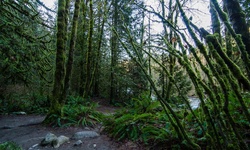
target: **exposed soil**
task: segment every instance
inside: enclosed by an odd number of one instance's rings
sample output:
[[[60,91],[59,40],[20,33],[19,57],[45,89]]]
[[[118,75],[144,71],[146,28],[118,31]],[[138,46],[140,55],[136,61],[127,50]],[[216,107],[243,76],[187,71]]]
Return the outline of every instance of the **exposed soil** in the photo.
[[[21,146],[25,150],[49,150],[56,149],[49,146],[41,147],[39,144],[48,132],[55,134],[57,136],[63,135],[71,138],[73,134],[77,132],[82,131],[88,130],[95,131],[101,135],[95,138],[84,138],[80,140],[84,143],[78,146],[73,146],[76,141],[71,139],[69,143],[65,143],[58,148],[60,150],[132,150],[143,149],[138,147],[133,142],[119,143],[111,139],[107,135],[100,133],[100,125],[92,129],[90,128],[73,127],[61,128],[58,127],[54,128],[45,126],[41,124],[45,116],[37,115],[0,115],[0,143],[6,142],[8,141],[12,141],[16,143]],[[97,110],[104,113],[114,113],[117,108],[105,105],[100,105]]]

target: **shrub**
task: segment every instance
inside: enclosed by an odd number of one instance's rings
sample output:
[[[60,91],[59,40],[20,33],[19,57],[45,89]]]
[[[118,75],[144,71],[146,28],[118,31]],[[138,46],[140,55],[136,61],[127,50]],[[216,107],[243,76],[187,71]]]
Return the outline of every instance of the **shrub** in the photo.
[[[88,126],[92,127],[98,123],[102,122],[102,120],[104,116],[103,114],[97,111],[96,112],[96,107],[98,107],[98,104],[96,103],[90,102],[80,97],[75,97],[69,96],[67,100],[66,106],[65,104],[63,108],[64,115],[63,117],[53,116],[53,117],[57,118],[55,122],[51,124],[53,124],[56,126],[62,126],[62,127],[78,125],[76,126]]]
[[[97,123],[101,122],[103,117],[103,114],[97,111],[96,112],[96,107],[99,106],[95,103],[90,103],[86,105],[65,105],[63,109],[65,115],[63,119],[65,123],[64,126],[75,125],[85,126],[89,126],[93,127]]]
[[[18,111],[24,111],[28,113],[36,113],[43,114],[47,113],[49,106],[49,104],[48,100],[46,96],[34,93],[30,94],[29,93],[23,94],[12,93],[7,95],[2,99],[0,101],[1,106],[0,111],[0,113],[10,113]]]
[[[0,150],[21,150],[23,149],[16,144],[17,143],[11,142],[3,142],[5,143],[1,143],[0,146]]]
[[[117,112],[111,117],[106,118],[104,122],[104,127],[105,127],[104,131],[110,134],[110,136],[118,140],[123,140],[128,139],[133,141],[142,142],[148,146],[153,144],[154,146],[158,144],[166,142],[170,142],[177,139],[177,135],[175,133],[166,116],[158,102],[152,100],[143,94],[139,98],[135,98],[131,100],[130,104],[125,108]]]

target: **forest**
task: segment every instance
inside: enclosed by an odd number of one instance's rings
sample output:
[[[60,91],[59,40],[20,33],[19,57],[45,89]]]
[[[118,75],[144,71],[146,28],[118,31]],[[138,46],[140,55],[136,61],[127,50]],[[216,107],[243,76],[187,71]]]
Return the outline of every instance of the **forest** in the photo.
[[[201,0],[207,11],[192,7],[199,0],[57,0],[53,9],[49,7],[41,0],[0,0],[0,123],[2,116],[11,116],[20,112],[43,115],[42,125],[55,128],[82,127],[94,127],[101,124],[103,128],[102,134],[106,134],[113,140],[119,142],[130,141],[139,145],[141,149],[184,149],[245,150],[250,149],[250,0]],[[117,110],[109,114],[96,110],[104,104]],[[210,20],[205,27],[198,20],[200,15],[206,15]],[[0,140],[0,149],[4,147],[3,141]]]

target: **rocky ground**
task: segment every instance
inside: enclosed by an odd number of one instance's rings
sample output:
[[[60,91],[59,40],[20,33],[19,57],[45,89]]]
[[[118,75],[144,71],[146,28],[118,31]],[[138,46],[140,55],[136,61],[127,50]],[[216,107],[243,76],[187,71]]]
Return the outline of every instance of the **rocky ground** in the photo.
[[[70,138],[69,141],[61,145],[56,149],[62,150],[126,150],[133,150],[141,149],[135,144],[131,142],[119,143],[111,139],[106,135],[101,133],[100,130],[101,129],[100,125],[93,128],[82,128],[78,127],[56,128],[48,127],[41,124],[45,116],[37,115],[2,115],[0,118],[0,143],[6,142],[8,141],[12,141],[16,143],[21,146],[25,150],[54,150],[55,148],[49,145],[44,147],[40,146],[41,141],[43,140],[48,133],[52,133],[57,136],[63,135]],[[76,139],[72,139],[73,135],[78,132],[82,132],[83,131],[90,131],[99,135],[94,137],[89,136]],[[113,113],[117,108],[105,106],[101,106],[96,110],[106,113]],[[82,140],[82,144],[75,146],[74,145],[78,140]]]

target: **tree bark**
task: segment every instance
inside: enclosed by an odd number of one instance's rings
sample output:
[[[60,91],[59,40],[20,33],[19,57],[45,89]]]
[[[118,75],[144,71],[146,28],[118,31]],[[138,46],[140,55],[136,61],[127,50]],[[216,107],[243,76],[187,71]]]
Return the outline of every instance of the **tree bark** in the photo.
[[[56,55],[56,68],[54,78],[54,84],[52,93],[52,97],[50,99],[50,109],[44,121],[46,123],[50,123],[53,115],[55,115],[58,117],[62,117],[63,115],[62,107],[64,106],[62,99],[62,93],[64,89],[65,69],[66,41],[67,37],[66,30],[65,30],[67,25],[66,25],[65,21],[67,17],[66,9],[66,0],[60,0],[58,1],[57,26],[57,39],[56,48],[57,46]]]
[[[99,85],[100,71],[99,67],[101,58],[101,50],[103,38],[104,31],[104,27],[106,20],[107,16],[106,16],[109,11],[110,6],[107,10],[107,0],[105,0],[103,8],[103,11],[100,10],[102,9],[101,5],[97,5],[99,6],[98,10],[99,9],[98,28],[98,41],[97,52],[96,56],[97,58],[95,62],[94,70],[94,74],[92,78],[95,78],[94,85],[93,93],[95,96],[99,96],[100,94]],[[102,17],[102,21],[101,19]]]
[[[113,103],[116,96],[116,79],[115,72],[116,68],[117,60],[118,40],[114,32],[115,31],[112,31],[111,44],[111,65],[110,82],[110,104],[112,104]],[[118,21],[118,0],[114,0],[112,1],[113,5],[114,12],[113,17],[113,26],[116,31],[117,31]]]
[[[245,14],[242,9],[240,5],[238,0],[223,0],[224,3],[226,8],[227,8],[227,12],[229,16],[230,20],[231,23],[234,29],[237,34],[241,34],[244,45],[245,43],[247,54],[248,52],[248,56],[250,56],[250,35],[248,27],[246,20],[246,18]]]
[[[68,60],[66,68],[66,74],[64,84],[65,84],[64,89],[63,96],[62,96],[64,103],[66,100],[66,99],[70,84],[70,80],[72,72],[72,69],[74,57],[74,53],[76,40],[77,34],[78,21],[80,6],[81,0],[76,0],[75,3],[75,7],[73,19],[72,26],[71,36],[70,43],[70,47],[68,56]]]
[[[228,8],[228,13],[230,16],[233,27],[230,25],[227,14],[223,12],[218,3],[217,0],[211,0],[211,1],[215,7],[216,11],[217,11],[218,15],[225,25],[229,32],[235,40],[242,54],[241,53],[241,57],[244,62],[245,67],[248,77],[249,80],[250,78],[250,65],[249,50],[250,52],[248,45],[249,40],[249,31],[244,31],[247,33],[243,33],[242,38],[241,37],[237,35],[236,30],[237,32],[241,31],[243,32],[245,29],[243,20],[242,15],[243,14],[241,9],[240,6],[237,6],[238,1],[233,0],[229,2],[230,1],[224,1],[226,7],[231,6]],[[242,28],[244,29],[241,29],[241,24],[235,23],[238,21],[239,21],[243,23]],[[246,43],[243,42],[243,36],[245,36],[245,38],[244,38]],[[235,9],[240,12],[239,13],[235,12],[234,9]],[[236,19],[238,17],[242,17],[239,19],[240,20]],[[234,15],[236,15],[236,18],[235,17]],[[241,34],[241,33],[237,33],[240,34]],[[235,5],[232,5],[233,4]],[[226,6],[227,5],[229,6]]]
[[[219,20],[218,15],[213,4],[212,3],[211,1],[210,4],[210,12],[211,16],[212,26],[213,33],[218,33],[220,37],[219,38],[220,44],[222,41],[221,36],[220,32],[221,34],[221,28],[220,30],[221,25]]]
[[[80,60],[81,59],[79,64],[80,66],[80,74],[79,95],[83,96],[84,95],[84,91],[85,75],[85,56],[84,58],[86,48],[85,45],[85,44],[87,40],[87,36],[85,35],[86,29],[86,14],[87,10],[86,12],[87,3],[83,2],[82,3],[82,23],[81,27],[82,26],[81,30],[82,34],[81,36],[81,40],[80,40],[82,44],[81,51],[81,56]]]
[[[92,77],[92,73],[93,69],[91,65],[91,61],[93,61],[92,56],[93,58],[93,54],[92,49],[93,49],[92,44],[93,28],[94,21],[93,14],[93,1],[91,0],[89,2],[89,10],[90,8],[89,16],[90,14],[89,18],[90,18],[89,22],[89,26],[88,41],[88,48],[86,58],[86,77],[84,89],[84,93],[83,97],[86,98],[89,96],[90,96],[91,89],[92,87],[92,83],[91,81]]]

